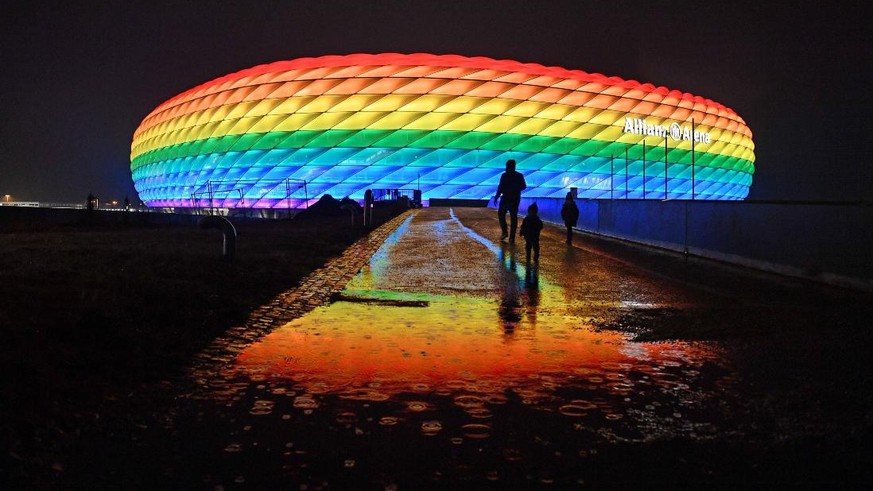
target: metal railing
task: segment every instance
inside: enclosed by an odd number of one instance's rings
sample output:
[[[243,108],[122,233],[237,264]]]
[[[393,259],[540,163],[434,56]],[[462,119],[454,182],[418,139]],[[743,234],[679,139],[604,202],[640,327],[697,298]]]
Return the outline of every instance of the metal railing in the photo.
[[[306,180],[289,178],[279,179],[211,179],[196,189],[191,195],[192,207],[207,210],[209,215],[215,214],[217,208],[237,208],[248,209],[253,208],[264,199],[277,199],[275,198],[266,198],[267,195],[283,188],[284,192],[278,200],[280,202],[285,201],[289,215],[292,215],[292,194],[302,189],[304,194],[303,201],[305,206],[308,207],[309,200]],[[216,206],[216,200],[221,201],[222,205],[226,205],[228,199],[233,199],[233,195],[237,195],[236,202],[229,206]],[[254,189],[254,196],[251,195]]]

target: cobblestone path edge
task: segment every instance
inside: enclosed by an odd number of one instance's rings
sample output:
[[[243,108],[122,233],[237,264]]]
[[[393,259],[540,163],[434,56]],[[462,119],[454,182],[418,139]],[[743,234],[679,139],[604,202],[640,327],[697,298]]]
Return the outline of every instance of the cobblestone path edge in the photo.
[[[330,260],[322,267],[317,269],[301,280],[298,286],[280,294],[267,304],[255,309],[243,325],[230,328],[224,335],[214,341],[194,358],[189,374],[196,380],[202,381],[215,375],[217,364],[222,364],[232,361],[241,350],[274,329],[287,323],[328,302],[334,294],[341,292],[347,283],[363,268],[389,235],[395,231],[402,223],[415,214],[415,210],[408,210],[378,227],[351,245],[340,255]]]

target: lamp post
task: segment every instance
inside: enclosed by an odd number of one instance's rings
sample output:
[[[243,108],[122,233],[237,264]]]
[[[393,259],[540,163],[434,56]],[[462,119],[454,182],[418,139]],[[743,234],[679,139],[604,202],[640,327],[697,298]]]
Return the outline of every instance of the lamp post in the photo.
[[[695,120],[696,119],[692,118],[692,133],[691,137],[692,155],[692,200],[695,200],[696,193],[695,190],[695,133],[696,131]]]
[[[626,146],[625,153],[625,172],[626,176],[625,183],[625,199],[626,201],[629,197],[628,192],[629,170],[628,148]]]
[[[664,193],[665,191],[664,199],[667,200],[668,198],[668,147],[669,135],[667,135],[664,140],[665,144],[665,152],[664,161],[665,165],[664,184]]]
[[[610,182],[610,199],[613,200],[614,198],[614,155],[611,155],[611,161]]]
[[[646,200],[646,143],[647,142],[643,141],[643,158],[642,167],[643,187],[643,191],[642,198]]]

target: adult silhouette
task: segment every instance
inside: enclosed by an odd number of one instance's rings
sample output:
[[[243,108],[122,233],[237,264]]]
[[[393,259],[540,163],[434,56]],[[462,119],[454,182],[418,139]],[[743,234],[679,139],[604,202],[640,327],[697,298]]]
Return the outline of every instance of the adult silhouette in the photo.
[[[521,191],[527,187],[523,175],[515,170],[516,162],[512,158],[506,162],[506,170],[501,176],[497,190],[493,200],[495,204],[500,200],[498,210],[498,217],[502,233],[501,240],[508,238],[510,243],[514,243],[517,226],[517,217],[520,200]],[[505,216],[508,211],[510,215],[510,223],[509,232],[507,232],[507,225]]]

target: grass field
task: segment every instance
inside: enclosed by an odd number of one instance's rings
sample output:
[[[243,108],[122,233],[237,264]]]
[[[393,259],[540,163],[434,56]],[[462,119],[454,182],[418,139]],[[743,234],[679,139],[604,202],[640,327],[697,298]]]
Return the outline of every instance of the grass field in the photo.
[[[235,222],[239,237],[235,261],[221,260],[222,233],[190,225],[158,226],[151,224],[87,224],[87,220],[59,226],[29,222],[0,228],[0,370],[0,438],[4,452],[0,460],[0,478],[48,483],[53,472],[62,472],[71,444],[83,433],[108,424],[120,415],[105,414],[104,408],[126,398],[141,387],[168,381],[179,375],[191,356],[230,327],[243,323],[250,312],[283,291],[293,288],[299,280],[367,232],[362,227],[350,227],[348,216],[318,220],[246,220]],[[378,219],[387,219],[392,212],[384,209]]]

